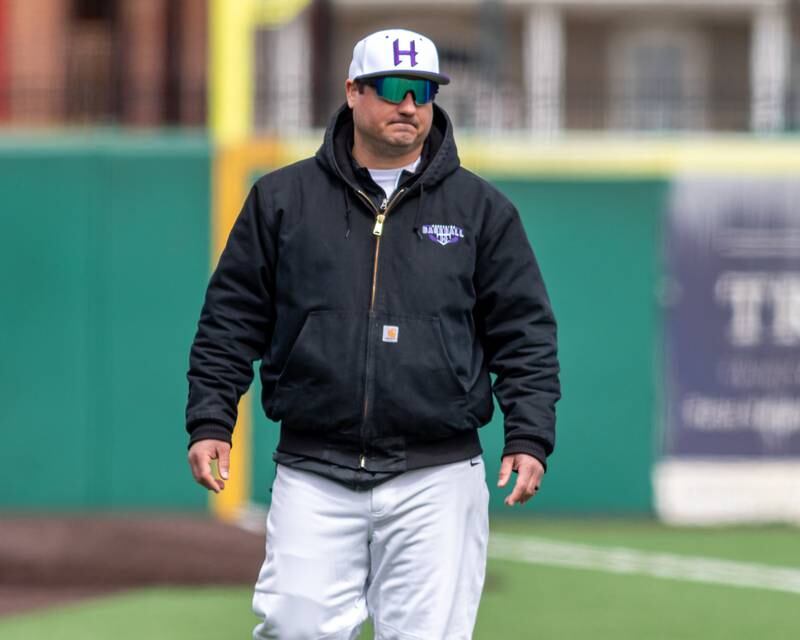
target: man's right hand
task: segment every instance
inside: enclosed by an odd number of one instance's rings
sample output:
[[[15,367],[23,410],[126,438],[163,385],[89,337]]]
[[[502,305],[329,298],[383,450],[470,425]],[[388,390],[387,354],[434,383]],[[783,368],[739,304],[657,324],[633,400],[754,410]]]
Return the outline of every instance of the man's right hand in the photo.
[[[188,461],[195,481],[210,490],[218,493],[224,489],[224,481],[228,479],[229,471],[230,452],[231,446],[226,442],[218,440],[206,439],[195,443],[189,448]],[[220,478],[215,478],[211,469],[211,460],[217,460]]]

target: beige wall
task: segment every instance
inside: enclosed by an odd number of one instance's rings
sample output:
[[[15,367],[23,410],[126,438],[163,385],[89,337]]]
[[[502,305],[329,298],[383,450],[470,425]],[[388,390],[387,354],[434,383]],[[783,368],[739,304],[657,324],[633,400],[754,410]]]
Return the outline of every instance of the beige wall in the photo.
[[[124,0],[121,5],[122,38],[126,49],[125,58],[126,62],[122,85],[123,97],[122,103],[123,119],[126,123],[137,125],[155,125],[161,121],[164,106],[163,102],[166,65],[166,41],[165,0]]]
[[[750,97],[749,88],[749,41],[750,27],[749,16],[745,13],[721,17],[689,12],[643,12],[633,16],[629,14],[591,12],[582,14],[573,12],[566,15],[566,52],[564,99],[565,127],[572,129],[599,129],[609,126],[612,99],[610,82],[611,64],[609,53],[615,37],[633,25],[676,25],[686,27],[699,36],[707,55],[707,66],[705,84],[707,93],[706,110],[706,128],[713,130],[746,130],[749,122]]]
[[[65,26],[68,30],[65,105],[64,119],[74,122],[91,122],[108,120],[113,112],[115,95],[114,76],[113,35],[108,26],[98,21],[84,21]]]
[[[180,121],[184,124],[201,126],[205,124],[206,114],[206,82],[208,53],[207,38],[207,0],[180,0],[181,7],[180,42],[181,46],[180,57],[181,61],[180,96]]]
[[[710,109],[713,116],[710,128],[721,130],[747,130],[750,122],[750,24],[745,18],[738,21],[710,22],[704,26],[709,39],[711,51],[710,87],[711,97]]]
[[[62,118],[64,110],[64,92],[67,42],[64,26],[67,19],[67,0],[9,0],[8,10],[10,77],[10,113],[12,121],[33,124],[55,122]]]
[[[566,128],[581,129],[596,129],[604,127],[607,119],[608,99],[608,71],[609,26],[608,21],[601,18],[589,16],[568,17],[565,26],[565,47],[566,53],[563,96],[564,102],[564,123]]]

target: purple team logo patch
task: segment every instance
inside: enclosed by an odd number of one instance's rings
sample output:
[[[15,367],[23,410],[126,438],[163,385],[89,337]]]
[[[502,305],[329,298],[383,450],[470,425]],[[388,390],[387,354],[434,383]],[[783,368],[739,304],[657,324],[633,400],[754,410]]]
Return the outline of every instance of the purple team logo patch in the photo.
[[[408,50],[400,50],[400,42],[398,38],[393,41],[394,65],[397,66],[401,63],[401,56],[409,56],[410,60],[410,66],[415,67],[417,64],[416,59],[417,53],[415,49],[415,41],[411,40]]]
[[[432,241],[444,246],[450,244],[459,242],[464,236],[463,228],[453,225],[432,224],[422,225],[422,233],[428,237]]]

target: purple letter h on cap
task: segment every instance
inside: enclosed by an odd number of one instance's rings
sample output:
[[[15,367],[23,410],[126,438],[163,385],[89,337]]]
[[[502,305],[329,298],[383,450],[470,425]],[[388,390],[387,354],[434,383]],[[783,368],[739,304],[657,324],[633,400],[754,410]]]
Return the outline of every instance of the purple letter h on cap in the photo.
[[[415,49],[415,44],[414,40],[411,40],[409,49],[404,51],[399,49],[399,38],[393,41],[394,61],[394,65],[398,66],[401,61],[400,59],[401,55],[406,55],[410,56],[410,66],[417,66],[416,57],[417,53]]]

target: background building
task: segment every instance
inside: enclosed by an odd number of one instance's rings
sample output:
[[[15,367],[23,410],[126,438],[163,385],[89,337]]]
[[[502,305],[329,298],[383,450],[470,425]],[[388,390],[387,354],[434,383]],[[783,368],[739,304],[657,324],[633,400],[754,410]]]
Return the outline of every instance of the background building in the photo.
[[[400,5],[386,0],[319,0],[283,4],[306,7],[289,22],[263,21],[251,39],[254,89],[252,118],[255,131],[299,130],[324,126],[328,114],[339,104],[353,42],[374,29],[400,25],[427,33],[439,44],[442,64],[456,80],[439,98],[461,128],[552,133],[564,130],[699,131],[793,131],[800,122],[800,3],[793,0],[606,0],[466,0],[433,3],[411,0]],[[207,0],[0,0],[0,118],[11,123],[94,123],[203,125],[206,121],[206,95],[209,40]]]
[[[327,0],[318,2],[282,29],[262,29],[257,39],[263,52],[292,50],[291,64],[279,55],[258,55],[259,108],[255,125],[262,130],[274,129],[282,109],[301,114],[299,122],[323,126],[323,117],[339,102],[353,42],[372,30],[399,25],[425,32],[438,43],[443,65],[456,80],[438,98],[460,126],[483,130],[522,130],[550,133],[562,130],[777,131],[794,129],[800,121],[798,55],[800,38],[799,3],[786,0],[678,0],[670,2],[651,0],[494,0],[429,3],[413,0],[400,4],[383,0]]]
[[[207,8],[205,0],[0,0],[0,119],[12,125],[79,123],[141,125],[177,124],[203,127],[206,113]]]

